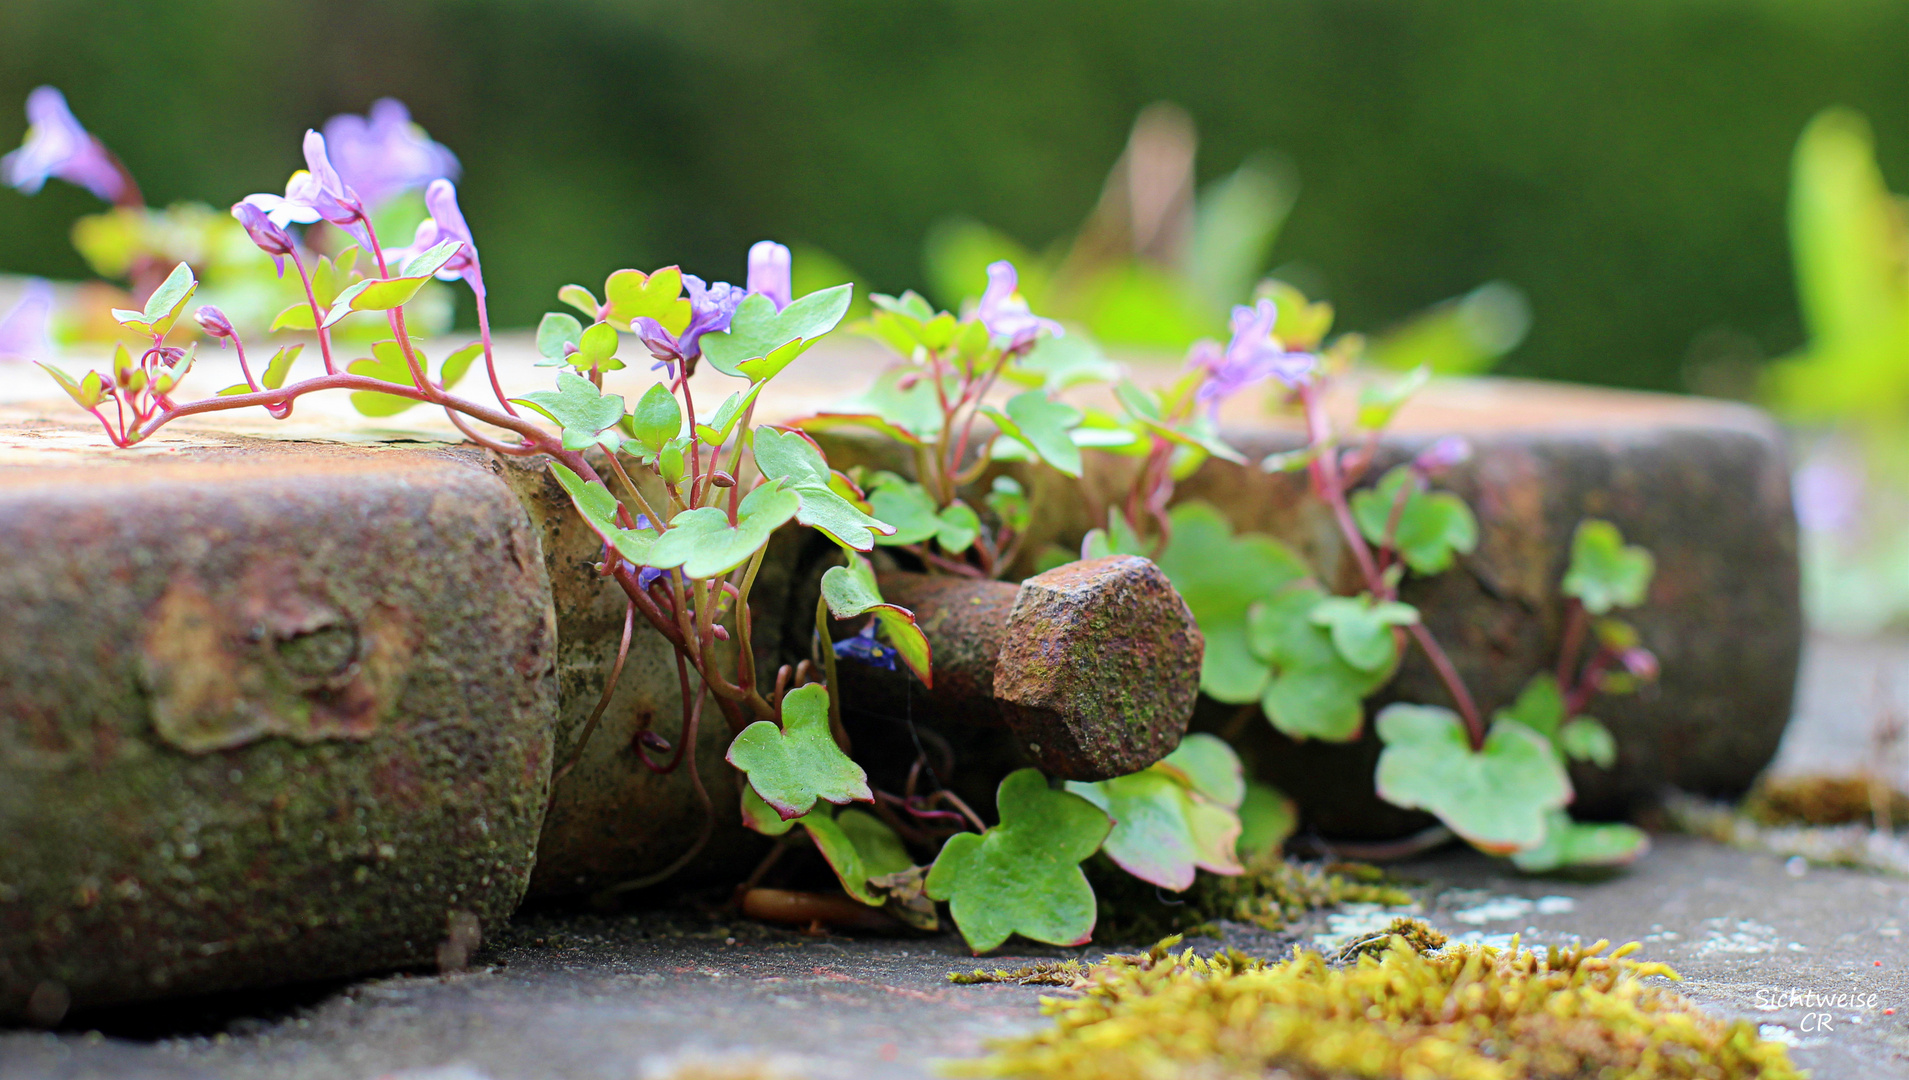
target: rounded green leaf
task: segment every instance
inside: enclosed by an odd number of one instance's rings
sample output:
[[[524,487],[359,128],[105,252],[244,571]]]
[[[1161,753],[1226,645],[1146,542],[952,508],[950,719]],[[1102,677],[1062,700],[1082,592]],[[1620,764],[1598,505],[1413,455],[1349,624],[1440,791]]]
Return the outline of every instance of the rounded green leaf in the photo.
[[[1617,750],[1614,738],[1606,726],[1592,717],[1578,716],[1563,725],[1558,732],[1558,745],[1568,757],[1578,760],[1589,761],[1604,769],[1611,769],[1616,764]]]
[[[1549,812],[1563,808],[1573,795],[1570,782],[1547,740],[1521,723],[1493,724],[1480,751],[1472,751],[1462,720],[1448,709],[1396,703],[1380,712],[1376,727],[1385,745],[1376,770],[1379,795],[1399,807],[1431,811],[1458,835],[1482,849],[1499,855],[1537,846],[1545,837]]]
[[[863,769],[841,751],[830,733],[827,690],[817,683],[788,692],[783,698],[781,727],[767,720],[752,723],[734,738],[725,759],[747,775],[750,787],[786,821],[807,813],[818,799],[838,804],[873,800]]]
[[[1547,815],[1547,827],[1544,840],[1535,847],[1515,852],[1511,856],[1512,862],[1521,870],[1531,873],[1540,873],[1572,866],[1604,867],[1628,865],[1649,850],[1649,838],[1644,832],[1630,825],[1618,823],[1577,823],[1564,810],[1554,810]]]
[[[681,511],[669,522],[670,528],[649,548],[648,565],[665,569],[680,567],[689,578],[706,579],[725,574],[748,561],[768,540],[773,531],[795,515],[800,503],[795,493],[781,489],[779,481],[770,481],[751,492],[739,505],[737,524],[731,526],[726,510],[714,506]]]
[[[1640,546],[1625,545],[1617,527],[1606,520],[1587,519],[1579,524],[1573,538],[1571,564],[1563,580],[1562,592],[1579,599],[1587,611],[1602,616],[1613,608],[1638,606],[1644,602],[1654,570],[1654,559],[1650,552]]]
[[[659,452],[666,443],[681,434],[683,422],[683,411],[665,383],[659,382],[652,385],[641,397],[632,413],[632,425],[635,439],[651,454]]]

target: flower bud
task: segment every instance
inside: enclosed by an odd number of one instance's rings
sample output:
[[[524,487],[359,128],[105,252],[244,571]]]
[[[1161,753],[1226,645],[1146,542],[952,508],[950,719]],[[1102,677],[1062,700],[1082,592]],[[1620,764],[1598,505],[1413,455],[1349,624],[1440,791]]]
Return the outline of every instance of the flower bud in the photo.
[[[1414,466],[1423,473],[1436,473],[1468,461],[1472,455],[1472,448],[1468,440],[1458,436],[1445,436],[1436,441],[1415,459]]]
[[[1658,676],[1660,671],[1659,662],[1653,653],[1641,647],[1634,647],[1622,651],[1619,655],[1619,660],[1628,673],[1641,680],[1654,681]]]
[[[217,339],[224,339],[234,336],[234,328],[226,315],[219,309],[209,304],[199,307],[195,315],[195,321],[208,336]]]
[[[791,254],[788,248],[778,243],[764,240],[755,244],[749,249],[746,288],[748,293],[768,296],[779,311],[788,305],[792,300]]]

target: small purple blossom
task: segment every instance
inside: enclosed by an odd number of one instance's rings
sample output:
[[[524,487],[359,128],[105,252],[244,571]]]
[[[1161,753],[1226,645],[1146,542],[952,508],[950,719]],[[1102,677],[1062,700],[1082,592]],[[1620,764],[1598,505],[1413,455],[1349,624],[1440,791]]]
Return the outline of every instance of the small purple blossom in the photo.
[[[792,258],[790,250],[782,244],[766,240],[754,244],[749,250],[746,289],[749,294],[761,294],[767,296],[779,312],[792,301]]]
[[[438,279],[448,281],[464,279],[479,296],[485,292],[477,251],[468,226],[459,206],[454,185],[447,179],[435,179],[426,188],[425,201],[431,216],[419,224],[409,247],[386,251],[388,262],[399,263],[413,255],[422,253],[446,241],[459,240],[463,247],[435,274]]]
[[[897,652],[875,640],[875,625],[873,621],[859,633],[834,643],[833,650],[838,658],[851,659],[869,666],[891,671],[897,670]]]
[[[26,194],[38,194],[47,179],[55,177],[84,188],[107,202],[117,202],[126,194],[127,177],[105,146],[77,122],[61,92],[52,86],[40,86],[28,95],[25,111],[30,125],[23,146],[0,158],[0,179]]]
[[[1022,350],[1031,345],[1043,331],[1057,337],[1065,333],[1059,322],[1032,314],[1027,303],[1018,293],[1018,274],[1010,261],[1002,260],[988,266],[989,283],[979,303],[977,313],[998,347],[1008,351]]]
[[[1860,518],[1864,504],[1865,480],[1860,471],[1836,454],[1824,454],[1815,457],[1795,472],[1792,486],[1795,511],[1800,524],[1807,531],[1834,534],[1842,533],[1851,528]]]
[[[1468,440],[1460,436],[1447,435],[1438,439],[1415,458],[1414,467],[1423,474],[1434,474],[1471,460],[1472,447]]]
[[[707,285],[700,277],[685,274],[683,280],[691,307],[691,320],[681,335],[672,335],[652,317],[638,316],[632,323],[632,329],[658,361],[657,368],[700,358],[700,339],[703,334],[726,331],[737,307],[746,296],[746,290],[722,281]]]
[[[1204,368],[1208,375],[1196,393],[1196,400],[1213,414],[1224,400],[1267,378],[1274,377],[1289,386],[1297,386],[1309,380],[1319,361],[1312,353],[1288,351],[1271,335],[1279,312],[1272,299],[1260,299],[1255,306],[1235,306],[1231,318],[1232,337],[1224,350],[1212,341],[1197,342],[1189,356],[1189,367]]]
[[[266,213],[254,204],[242,201],[231,206],[231,214],[241,225],[255,244],[272,258],[281,278],[284,271],[284,257],[294,253],[295,247],[293,238],[286,230],[273,222]]]
[[[421,188],[436,180],[456,180],[462,171],[457,158],[449,149],[430,139],[422,127],[413,121],[405,105],[395,99],[385,98],[372,103],[368,117],[342,113],[326,121],[323,132],[331,160],[344,184],[357,192],[366,206],[376,207],[397,194]]]
[[[1653,653],[1641,647],[1633,647],[1619,652],[1618,661],[1631,676],[1647,682],[1656,680],[1660,672],[1659,661]]]
[[[234,335],[234,328],[228,317],[219,308],[209,305],[204,305],[197,310],[194,317],[196,322],[208,336],[222,341]]]
[[[27,284],[23,296],[5,316],[0,318],[0,359],[32,360],[51,352],[48,328],[55,298],[53,287],[45,279],[33,278]]]
[[[283,196],[264,193],[249,195],[244,201],[266,213],[272,223],[282,228],[294,223],[309,224],[324,220],[340,226],[350,226],[364,218],[363,205],[356,192],[344,183],[329,159],[324,136],[315,130],[308,130],[302,145],[308,169],[296,171],[289,179]]]

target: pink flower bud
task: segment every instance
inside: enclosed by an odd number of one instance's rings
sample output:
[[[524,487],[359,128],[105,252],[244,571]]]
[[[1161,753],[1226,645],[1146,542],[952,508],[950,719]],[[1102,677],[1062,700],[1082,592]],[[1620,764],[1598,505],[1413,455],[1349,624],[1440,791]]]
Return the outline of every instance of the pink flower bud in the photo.
[[[234,328],[226,315],[219,309],[210,305],[200,306],[195,315],[195,321],[208,336],[217,339],[225,339],[234,335]]]

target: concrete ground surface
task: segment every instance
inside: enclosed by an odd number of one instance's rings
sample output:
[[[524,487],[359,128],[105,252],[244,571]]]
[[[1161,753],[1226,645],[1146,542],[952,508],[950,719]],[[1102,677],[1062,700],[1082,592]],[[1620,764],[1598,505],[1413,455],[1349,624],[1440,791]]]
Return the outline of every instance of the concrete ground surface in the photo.
[[[75,1017],[61,1032],[0,1032],[0,1080],[260,1077],[287,1080],[567,1080],[665,1077],[697,1061],[764,1061],[781,1075],[818,1079],[935,1076],[938,1062],[980,1054],[988,1039],[1042,1026],[1035,987],[950,985],[946,974],[978,965],[954,936],[907,939],[816,938],[685,911],[605,915],[549,911],[522,915],[461,974],[388,976],[355,983]],[[1721,1015],[1750,1018],[1820,1080],[1909,1077],[1909,881],[1741,852],[1682,836],[1659,836],[1654,850],[1632,870],[1596,880],[1525,878],[1478,854],[1449,848],[1394,868],[1413,888],[1425,918],[1450,934],[1499,941],[1514,933],[1536,946],[1575,940],[1641,941],[1643,958],[1667,961],[1684,975],[1681,991]],[[1854,686],[1867,698],[1876,666],[1909,667],[1909,647],[1818,641],[1811,650],[1798,714],[1779,767],[1843,768],[1873,757],[1863,737],[1872,705],[1849,697]],[[1390,917],[1385,911],[1321,912],[1284,934],[1232,930],[1227,942],[1261,955],[1276,956],[1296,942],[1321,945]],[[982,965],[1013,967],[1031,957],[1100,956],[1108,947],[1052,951],[1016,940]],[[1814,1004],[1810,995],[1850,995],[1840,1007]]]

